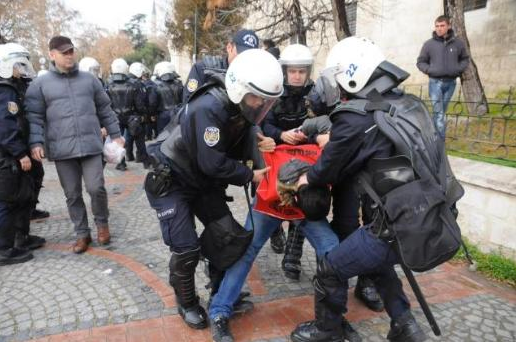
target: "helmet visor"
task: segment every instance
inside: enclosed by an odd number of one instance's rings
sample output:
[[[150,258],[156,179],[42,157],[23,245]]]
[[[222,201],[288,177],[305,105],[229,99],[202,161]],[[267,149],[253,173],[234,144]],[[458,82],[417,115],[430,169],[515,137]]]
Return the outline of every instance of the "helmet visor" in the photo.
[[[321,73],[319,78],[317,81],[317,87],[320,93],[322,92],[321,96],[327,106],[331,106],[335,105],[339,102],[341,97],[339,85],[336,78],[343,71],[337,66],[324,69]]]
[[[247,121],[253,124],[257,125],[261,123],[269,111],[276,102],[277,98],[264,98],[251,93],[247,93],[243,98],[239,105],[241,110],[242,114]]]
[[[19,76],[23,78],[35,78],[36,74],[33,68],[31,63],[27,60],[23,60],[21,61],[16,61],[13,65],[13,71],[14,71],[18,72]]]

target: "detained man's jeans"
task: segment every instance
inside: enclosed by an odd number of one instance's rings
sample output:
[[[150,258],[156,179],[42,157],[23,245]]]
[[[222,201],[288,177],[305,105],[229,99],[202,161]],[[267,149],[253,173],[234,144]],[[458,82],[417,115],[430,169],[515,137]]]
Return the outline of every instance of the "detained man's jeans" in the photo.
[[[435,127],[439,134],[443,140],[445,139],[446,125],[446,116],[445,114],[450,100],[453,95],[456,85],[456,79],[445,79],[429,78],[429,94],[433,109],[433,119]]]
[[[212,320],[219,316],[230,317],[233,310],[233,305],[240,293],[249,272],[256,257],[263,246],[273,233],[284,220],[276,218],[254,211],[252,213],[255,227],[253,239],[245,254],[233,265],[226,272],[224,278],[217,293],[213,298],[209,310],[209,315]],[[327,220],[326,219],[319,221],[301,221],[299,225],[308,240],[315,250],[318,257],[324,256],[328,252],[339,244],[338,238],[331,228]],[[248,214],[244,228],[249,231],[253,229],[249,214]]]

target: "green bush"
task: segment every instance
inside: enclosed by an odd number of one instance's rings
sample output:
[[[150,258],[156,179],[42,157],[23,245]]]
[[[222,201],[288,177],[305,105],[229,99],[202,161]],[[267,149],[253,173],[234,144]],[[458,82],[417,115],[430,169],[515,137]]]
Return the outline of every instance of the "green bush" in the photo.
[[[464,239],[465,244],[472,258],[477,264],[477,270],[489,277],[509,284],[514,287],[516,287],[516,262],[497,253],[484,253],[479,250],[479,248]],[[466,261],[467,260],[462,246],[453,259]]]

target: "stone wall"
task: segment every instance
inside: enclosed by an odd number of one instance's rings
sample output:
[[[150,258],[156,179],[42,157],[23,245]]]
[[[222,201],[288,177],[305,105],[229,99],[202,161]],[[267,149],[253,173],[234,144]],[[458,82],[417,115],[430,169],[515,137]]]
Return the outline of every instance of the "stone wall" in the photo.
[[[450,157],[452,168],[457,178],[465,188],[465,196],[458,202],[459,216],[459,222],[463,235],[480,247],[482,251],[487,252],[494,251],[516,260],[516,168],[511,168],[460,158]]]
[[[412,0],[363,0],[363,5],[358,7],[357,20],[357,35],[369,37],[382,47],[388,58],[393,62],[411,73],[411,77],[404,83],[408,85],[426,85],[428,81],[427,77],[416,68],[416,61],[423,43],[431,37],[435,18],[443,12],[442,1]],[[511,86],[516,86],[516,75],[514,71],[516,67],[516,0],[488,0],[486,8],[465,12],[466,27],[473,57],[479,70],[480,75],[488,96],[494,96],[499,90],[507,89]]]

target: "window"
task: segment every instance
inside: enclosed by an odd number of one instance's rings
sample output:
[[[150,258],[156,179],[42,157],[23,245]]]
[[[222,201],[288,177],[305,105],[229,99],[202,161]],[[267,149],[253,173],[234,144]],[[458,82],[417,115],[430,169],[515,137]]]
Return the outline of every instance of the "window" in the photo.
[[[487,4],[487,0],[464,0],[464,12],[471,11],[478,9],[485,8]]]

